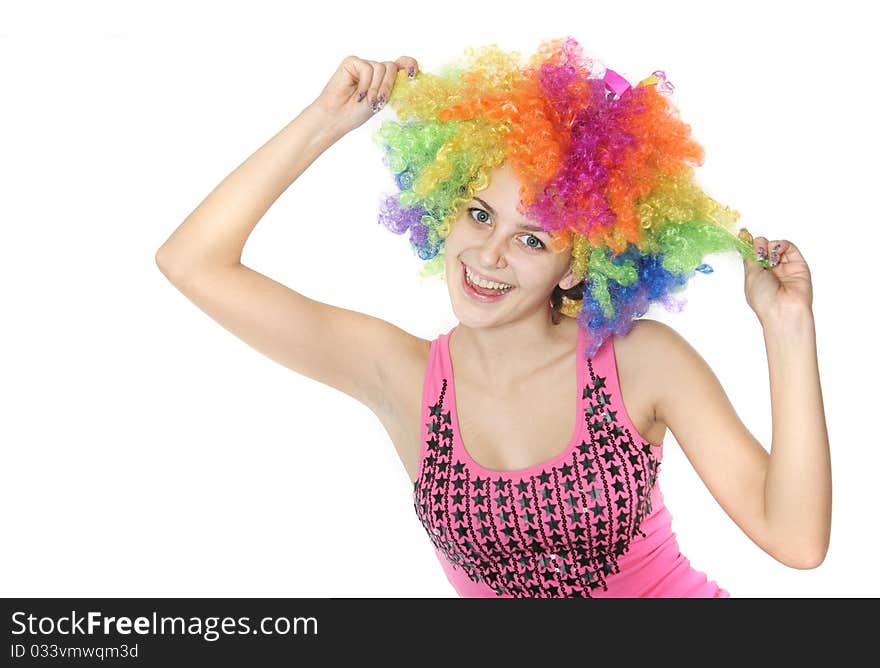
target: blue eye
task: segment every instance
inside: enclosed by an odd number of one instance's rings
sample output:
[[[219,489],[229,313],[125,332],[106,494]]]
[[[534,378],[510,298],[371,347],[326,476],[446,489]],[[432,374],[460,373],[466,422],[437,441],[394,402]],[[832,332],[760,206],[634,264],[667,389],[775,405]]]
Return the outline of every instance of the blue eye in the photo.
[[[538,244],[537,246],[526,243],[525,244],[530,250],[542,250],[546,248],[545,244],[537,237],[531,234],[524,234],[523,236],[533,240]],[[491,220],[488,213],[483,209],[476,207],[471,207],[467,209],[468,213],[477,212],[486,216],[488,220]],[[487,221],[477,221],[481,224]]]

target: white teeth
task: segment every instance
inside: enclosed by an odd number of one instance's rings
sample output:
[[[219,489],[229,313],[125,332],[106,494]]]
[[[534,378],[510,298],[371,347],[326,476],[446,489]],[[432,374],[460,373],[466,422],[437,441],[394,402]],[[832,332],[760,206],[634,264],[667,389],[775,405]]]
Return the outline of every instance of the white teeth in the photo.
[[[468,281],[479,286],[492,289],[505,289],[512,288],[513,286],[506,284],[485,280],[477,276],[470,271],[469,267],[465,266]]]

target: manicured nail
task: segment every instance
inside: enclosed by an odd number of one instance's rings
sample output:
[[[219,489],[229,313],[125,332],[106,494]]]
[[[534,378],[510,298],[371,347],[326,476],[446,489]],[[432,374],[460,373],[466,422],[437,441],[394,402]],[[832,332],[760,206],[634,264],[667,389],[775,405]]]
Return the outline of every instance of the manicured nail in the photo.
[[[771,267],[775,267],[778,263],[778,257],[776,253],[772,251],[770,258],[770,265]]]
[[[756,251],[757,256],[759,260],[762,260],[766,258],[766,251],[763,247],[759,247]]]
[[[414,78],[415,74],[415,69],[414,67],[410,67],[408,70],[408,75],[410,78]]]
[[[384,92],[380,95],[378,105],[379,107],[383,106],[386,100],[386,95]]]
[[[357,102],[361,102],[364,98],[366,96],[366,92],[362,92],[359,96]]]
[[[371,107],[371,111],[375,113],[377,110],[377,99],[373,98],[370,105]]]
[[[778,244],[773,245],[772,248],[774,250],[778,250],[780,246],[780,244],[776,243]]]

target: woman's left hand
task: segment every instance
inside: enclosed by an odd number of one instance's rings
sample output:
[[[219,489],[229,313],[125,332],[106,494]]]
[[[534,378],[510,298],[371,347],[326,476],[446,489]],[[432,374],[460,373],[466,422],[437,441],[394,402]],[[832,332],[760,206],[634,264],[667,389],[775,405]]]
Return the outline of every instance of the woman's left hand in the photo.
[[[769,240],[761,236],[753,238],[752,243],[757,255],[757,260],[744,258],[744,288],[747,302],[763,324],[797,316],[812,309],[812,285],[809,267],[795,244],[787,240]],[[769,259],[771,267],[765,268],[758,260]],[[750,236],[747,231],[740,231],[744,239]]]

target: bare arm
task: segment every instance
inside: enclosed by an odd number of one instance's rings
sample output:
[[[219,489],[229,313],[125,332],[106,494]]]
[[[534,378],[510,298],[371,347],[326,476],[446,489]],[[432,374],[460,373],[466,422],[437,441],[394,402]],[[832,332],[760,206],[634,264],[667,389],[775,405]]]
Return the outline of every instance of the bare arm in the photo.
[[[823,561],[830,542],[832,496],[830,450],[818,367],[815,325],[812,312],[804,311],[800,318],[778,323],[768,321],[764,326],[764,336],[767,352],[770,380],[773,434],[764,493],[766,521],[782,543],[803,554],[808,565],[816,566]]]
[[[156,262],[163,273],[188,298],[222,326],[270,358],[295,371],[347,393],[376,411],[389,405],[386,385],[395,375],[389,371],[409,350],[414,350],[420,340],[380,318],[315,301],[240,263],[244,243],[269,207],[324,150],[372,115],[368,101],[383,94],[388,97],[397,79],[398,67],[414,66],[415,61],[407,57],[379,63],[346,56],[320,97],[226,177],[169,237],[156,254]]]
[[[239,264],[245,243],[257,224],[272,204],[319,156],[345,133],[325,111],[313,104],[308,106],[294,119],[225,178],[183,222],[159,249],[156,255],[157,266],[170,278],[207,269],[213,271],[221,267],[233,267]]]

